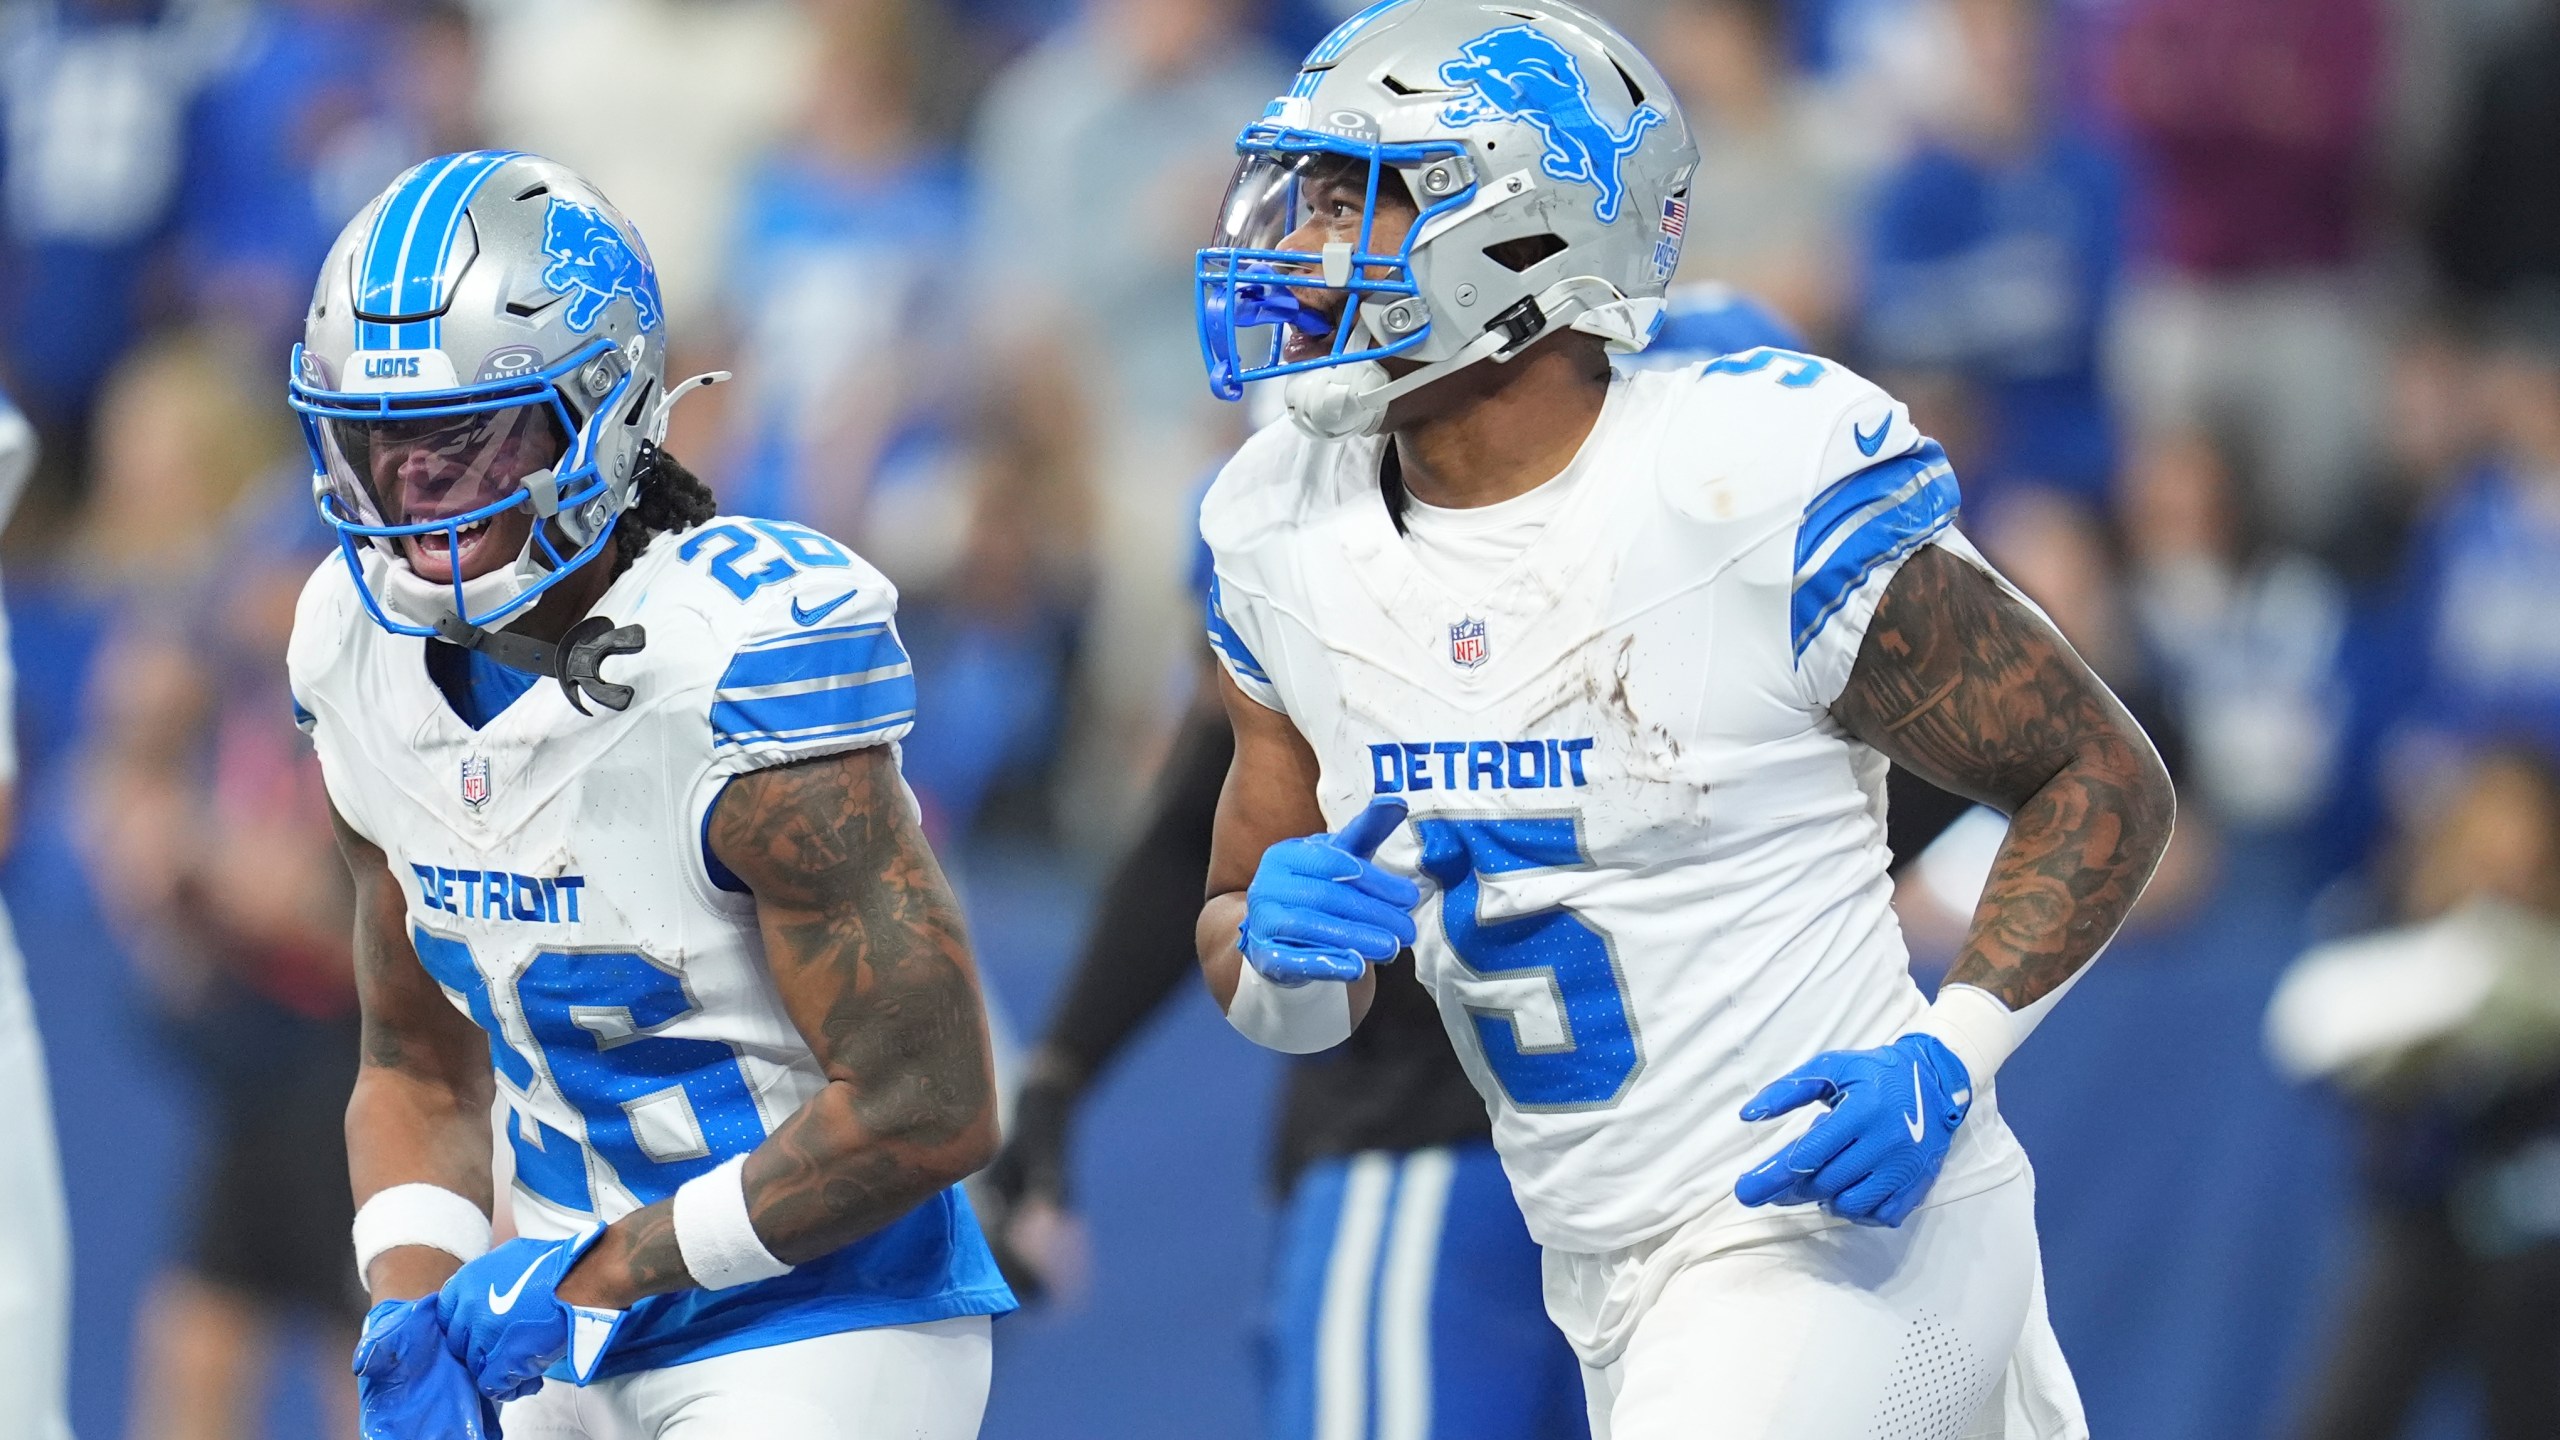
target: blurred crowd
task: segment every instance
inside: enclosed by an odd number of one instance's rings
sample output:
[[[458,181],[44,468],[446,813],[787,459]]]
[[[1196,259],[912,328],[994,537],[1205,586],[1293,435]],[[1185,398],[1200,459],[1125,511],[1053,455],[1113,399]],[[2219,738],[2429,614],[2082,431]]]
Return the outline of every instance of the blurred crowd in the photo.
[[[287,724],[280,654],[297,586],[325,548],[281,385],[314,271],[338,227],[408,163],[481,144],[542,151],[584,172],[632,216],[653,249],[672,322],[672,373],[737,372],[678,413],[670,445],[738,511],[801,520],[850,542],[896,579],[923,695],[907,768],[946,846],[995,829],[1086,853],[1118,832],[1186,695],[1199,628],[1187,585],[1196,488],[1244,429],[1201,379],[1189,271],[1231,161],[1230,142],[1339,11],[1300,0],[0,0],[0,382],[43,436],[42,469],[6,546],[27,686],[74,686],[24,717],[30,794],[50,795],[179,1045],[204,1075],[223,1129],[196,1234],[139,1344],[162,1359],[135,1434],[228,1434],[267,1319],[294,1308],[350,1323],[334,1111],[256,1102],[353,1064],[344,890],[312,766]],[[2145,906],[2156,915],[2271,863],[2314,878],[2329,932],[2429,921],[2484,897],[2548,921],[2560,900],[2560,0],[1629,0],[1599,4],[1660,62],[1702,144],[1680,277],[1731,282],[1906,399],[1959,466],[1970,532],[2058,621],[2163,739],[2184,800],[2179,853]],[[2346,1086],[2368,1118],[2372,1202],[2392,1224],[2338,1353],[2349,1358],[2418,1306],[2494,1333],[2560,1339],[2559,1303],[2499,1281],[2517,1255],[2560,1273],[2560,1202],[2515,1206],[2481,1239],[2481,1176],[2560,1148],[2553,1042],[2494,1067],[2398,1067],[2390,1084]],[[2381,1435],[2421,1381],[2344,1358],[2302,1433]],[[240,1205],[298,1208],[282,1239],[224,1229]]]

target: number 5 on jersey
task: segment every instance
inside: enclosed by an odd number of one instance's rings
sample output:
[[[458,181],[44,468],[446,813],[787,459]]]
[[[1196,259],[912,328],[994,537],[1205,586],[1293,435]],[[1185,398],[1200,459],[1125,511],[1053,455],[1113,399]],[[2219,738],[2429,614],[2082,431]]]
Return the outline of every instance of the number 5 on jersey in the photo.
[[[1578,817],[1506,817],[1478,819],[1424,819],[1413,822],[1421,847],[1421,868],[1442,887],[1442,929],[1462,963],[1519,1003],[1467,1006],[1488,1067],[1516,1108],[1547,1112],[1606,1108],[1617,1103],[1644,1063],[1619,966],[1609,939],[1569,908],[1559,907],[1489,922],[1480,917],[1480,876],[1522,876],[1534,871],[1587,866]]]

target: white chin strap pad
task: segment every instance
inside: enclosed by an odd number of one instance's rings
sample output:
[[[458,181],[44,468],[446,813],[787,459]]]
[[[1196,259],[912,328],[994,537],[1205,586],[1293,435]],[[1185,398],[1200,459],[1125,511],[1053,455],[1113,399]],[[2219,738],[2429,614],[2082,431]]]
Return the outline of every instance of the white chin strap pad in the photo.
[[[1663,299],[1648,297],[1629,297],[1599,303],[1572,319],[1569,328],[1600,337],[1613,354],[1634,354],[1646,349],[1660,328],[1667,306]]]
[[[1453,356],[1392,379],[1382,365],[1368,360],[1301,372],[1290,377],[1285,394],[1289,415],[1303,430],[1319,439],[1338,440],[1376,433],[1394,400],[1481,360],[1498,356],[1508,342],[1504,333],[1495,330],[1481,336]]]
[[[1359,362],[1304,371],[1286,378],[1284,400],[1288,415],[1301,430],[1318,439],[1337,440],[1375,433],[1389,404],[1382,394],[1390,380],[1383,367],[1374,362]]]
[[[446,617],[457,617],[453,587],[449,583],[425,581],[402,559],[395,559],[378,545],[368,546],[361,554],[367,584],[391,613],[413,624],[433,627]],[[541,577],[531,562],[532,537],[528,534],[525,551],[514,564],[462,582],[463,601],[472,613],[485,615],[519,596]]]

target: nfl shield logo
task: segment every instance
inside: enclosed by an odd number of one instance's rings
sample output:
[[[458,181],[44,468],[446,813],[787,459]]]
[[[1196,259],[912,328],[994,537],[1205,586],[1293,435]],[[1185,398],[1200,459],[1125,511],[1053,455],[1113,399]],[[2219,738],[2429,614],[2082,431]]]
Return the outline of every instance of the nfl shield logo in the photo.
[[[1449,626],[1451,659],[1458,665],[1471,670],[1480,667],[1488,658],[1486,622],[1475,618],[1466,618]]]
[[[483,756],[472,756],[463,760],[461,767],[460,795],[465,804],[475,810],[482,806],[491,797],[490,762]]]

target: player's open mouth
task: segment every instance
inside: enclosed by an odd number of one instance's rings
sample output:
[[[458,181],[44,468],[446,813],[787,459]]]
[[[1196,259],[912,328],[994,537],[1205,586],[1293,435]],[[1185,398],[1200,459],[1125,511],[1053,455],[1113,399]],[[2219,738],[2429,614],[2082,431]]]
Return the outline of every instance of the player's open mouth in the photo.
[[[1281,358],[1285,364],[1322,357],[1332,352],[1332,336],[1319,337],[1311,336],[1293,326],[1285,327]]]
[[[450,581],[457,572],[470,577],[493,542],[494,520],[485,519],[448,530],[441,529],[403,538],[403,543],[411,568],[420,578],[432,581]]]

